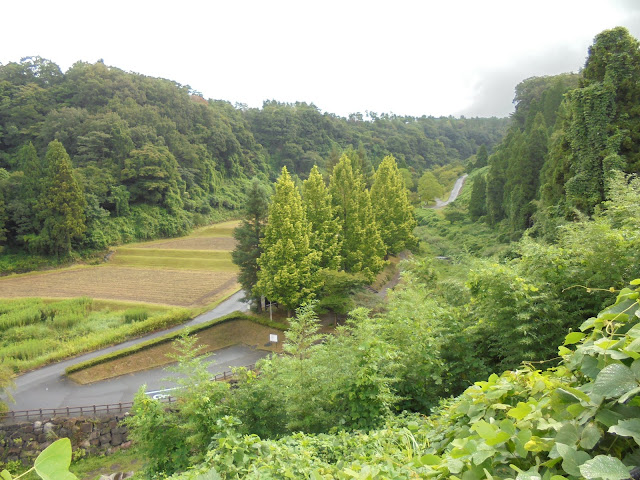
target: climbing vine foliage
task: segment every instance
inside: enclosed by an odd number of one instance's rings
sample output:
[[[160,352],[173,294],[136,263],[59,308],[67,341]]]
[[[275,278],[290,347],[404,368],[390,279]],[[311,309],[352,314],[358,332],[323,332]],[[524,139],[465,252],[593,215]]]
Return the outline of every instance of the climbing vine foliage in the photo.
[[[461,396],[445,402],[432,417],[393,417],[384,428],[364,433],[298,434],[275,440],[264,440],[257,436],[239,434],[237,419],[225,416],[218,421],[220,429],[204,464],[178,477],[182,479],[201,478],[201,474],[217,478],[404,479],[421,478],[542,480],[585,479],[621,480],[631,477],[631,470],[640,463],[640,341],[639,306],[640,284],[640,278],[620,291],[614,304],[567,335],[553,366],[541,371],[541,364],[526,364],[518,370],[495,375],[468,388]]]

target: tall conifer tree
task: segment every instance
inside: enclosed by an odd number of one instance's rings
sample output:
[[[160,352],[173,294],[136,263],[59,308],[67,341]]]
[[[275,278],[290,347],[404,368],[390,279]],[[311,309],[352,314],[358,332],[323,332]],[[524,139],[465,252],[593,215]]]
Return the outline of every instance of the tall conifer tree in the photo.
[[[477,220],[486,214],[486,183],[484,175],[479,175],[474,179],[469,205],[469,212],[472,220]]]
[[[376,172],[371,190],[371,201],[381,237],[386,247],[387,254],[395,254],[407,248],[415,248],[418,242],[413,233],[416,223],[412,206],[408,200],[407,190],[403,179],[398,169],[394,156],[388,156],[383,159]]]
[[[42,193],[37,204],[38,216],[43,222],[43,228],[40,234],[40,240],[49,252],[57,255],[70,253],[72,248],[72,240],[81,239],[85,229],[85,223],[84,209],[86,202],[82,192],[76,180],[73,175],[71,161],[62,143],[53,140],[49,145],[46,155],[46,174]]]
[[[264,237],[261,242],[262,254],[258,260],[259,270],[256,292],[267,297],[269,300],[277,302],[292,310],[312,298],[319,287],[317,274],[320,254],[310,247],[311,226],[305,215],[300,195],[293,182],[285,166],[283,167],[281,175],[276,184],[276,190],[269,208],[269,215]]]
[[[253,292],[258,280],[258,259],[262,252],[260,243],[264,235],[267,220],[269,200],[267,191],[257,178],[254,178],[248,191],[242,223],[234,230],[233,235],[238,243],[232,254],[232,260],[240,269],[238,280],[246,294],[252,300],[257,300],[258,296]]]
[[[344,154],[334,169],[330,179],[329,189],[342,235],[342,250],[343,266],[346,271],[352,273],[362,272],[370,282],[382,268],[384,264],[385,247],[380,235],[371,204],[369,193],[364,186],[364,182],[360,173],[353,170],[351,160]]]
[[[340,269],[341,259],[340,252],[342,243],[339,233],[339,225],[334,213],[330,195],[318,168],[314,165],[307,180],[303,181],[302,200],[306,216],[311,225],[310,247],[321,254],[320,267],[335,270]]]

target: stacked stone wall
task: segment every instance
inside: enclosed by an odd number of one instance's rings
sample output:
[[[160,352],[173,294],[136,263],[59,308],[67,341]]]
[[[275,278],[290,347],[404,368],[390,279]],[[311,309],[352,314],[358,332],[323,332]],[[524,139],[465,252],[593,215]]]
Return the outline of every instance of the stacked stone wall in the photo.
[[[128,427],[121,422],[127,415],[119,415],[108,417],[93,418],[81,417],[57,417],[30,422],[7,425],[0,425],[0,463],[6,463],[12,461],[20,461],[26,465],[30,465],[40,452],[57,439],[65,437],[70,438],[75,456],[110,454],[116,450],[129,447],[128,434]]]

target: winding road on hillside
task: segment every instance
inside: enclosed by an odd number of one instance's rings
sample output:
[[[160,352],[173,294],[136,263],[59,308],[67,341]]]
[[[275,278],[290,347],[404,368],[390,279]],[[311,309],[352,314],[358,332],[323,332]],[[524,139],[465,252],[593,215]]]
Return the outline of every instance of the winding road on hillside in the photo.
[[[243,292],[239,291],[213,309],[181,325],[70,359],[40,368],[17,377],[15,381],[15,388],[11,393],[16,403],[8,403],[11,411],[46,408],[55,408],[91,405],[100,405],[131,401],[141,385],[146,384],[148,392],[171,387],[170,383],[161,380],[169,375],[163,367],[121,376],[111,379],[86,385],[79,385],[66,377],[65,370],[68,366],[108,353],[126,348],[139,343],[179,330],[188,326],[196,325],[238,311],[247,311],[250,307],[242,301]],[[214,373],[225,371],[235,366],[243,366],[252,364],[269,353],[240,345],[236,345],[218,351],[208,359],[215,361],[209,369]]]
[[[456,180],[456,181],[448,199],[449,200],[443,201],[438,198],[435,198],[436,204],[433,208],[437,209],[445,206],[453,202],[457,198],[468,175],[466,174]]]

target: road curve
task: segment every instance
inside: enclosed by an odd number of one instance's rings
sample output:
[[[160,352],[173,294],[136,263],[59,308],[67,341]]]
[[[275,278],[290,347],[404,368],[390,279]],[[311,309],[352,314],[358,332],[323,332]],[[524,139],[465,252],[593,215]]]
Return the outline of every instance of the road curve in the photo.
[[[19,410],[100,404],[107,404],[130,401],[140,385],[146,384],[151,391],[172,386],[160,380],[168,375],[163,368],[143,371],[88,385],[79,385],[68,379],[63,372],[68,366],[108,353],[123,349],[148,340],[171,333],[186,327],[199,324],[237,311],[247,311],[249,306],[241,301],[244,295],[240,290],[210,311],[204,313],[185,323],[178,326],[119,344],[43,367],[15,378],[15,388],[11,393],[16,403],[9,403],[10,410]],[[232,366],[239,366],[252,364],[267,353],[242,346],[234,346],[219,351],[212,359],[216,362],[210,367],[213,372],[228,370]]]
[[[455,200],[458,196],[465,181],[468,175],[464,173],[464,175],[457,179],[447,201],[443,201],[438,198],[435,198],[436,204],[433,208],[441,208],[449,204]]]

